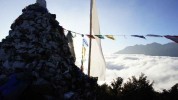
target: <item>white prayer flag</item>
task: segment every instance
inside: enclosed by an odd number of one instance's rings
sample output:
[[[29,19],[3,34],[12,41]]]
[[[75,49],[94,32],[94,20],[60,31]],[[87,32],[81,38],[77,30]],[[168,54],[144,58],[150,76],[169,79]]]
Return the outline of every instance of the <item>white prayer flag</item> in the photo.
[[[98,77],[98,80],[102,81],[105,80],[105,75],[106,65],[102,50],[101,43],[101,42],[100,38],[94,38],[96,39],[92,39],[91,46],[91,53],[90,57],[91,55],[90,64],[90,75],[94,77]],[[96,0],[92,0],[92,25],[91,29],[92,27],[92,33],[93,37],[95,35],[100,35],[100,31],[99,22],[97,14],[96,5]]]

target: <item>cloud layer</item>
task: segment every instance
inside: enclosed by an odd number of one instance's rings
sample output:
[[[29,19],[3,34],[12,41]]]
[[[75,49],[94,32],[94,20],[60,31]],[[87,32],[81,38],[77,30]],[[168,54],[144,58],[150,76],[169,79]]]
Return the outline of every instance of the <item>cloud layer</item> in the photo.
[[[118,77],[122,77],[125,81],[128,81],[128,78],[132,77],[130,76],[135,76],[137,77],[143,73],[148,77],[148,80],[153,81],[154,81],[154,87],[156,90],[169,89],[178,82],[178,57],[167,57],[155,56],[137,55],[133,55],[117,54],[113,54],[111,55],[105,56],[106,62],[107,63],[106,78],[105,82],[109,84],[112,81]],[[87,72],[87,68],[85,68],[85,72]],[[102,83],[104,82],[100,82],[98,83]]]

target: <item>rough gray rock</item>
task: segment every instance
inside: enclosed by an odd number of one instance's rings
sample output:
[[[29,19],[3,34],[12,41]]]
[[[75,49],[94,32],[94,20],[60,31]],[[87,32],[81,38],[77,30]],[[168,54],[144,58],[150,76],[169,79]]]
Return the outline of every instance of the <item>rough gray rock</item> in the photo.
[[[20,73],[26,73],[22,75],[29,75],[33,76],[27,80],[31,83],[28,89],[25,90],[21,98],[27,98],[25,100],[35,100],[38,98],[33,98],[32,95],[37,95],[42,98],[44,98],[40,100],[56,100],[70,99],[71,100],[94,100],[97,94],[95,91],[97,86],[96,79],[90,78],[81,71],[74,63],[74,59],[71,54],[68,45],[68,41],[64,34],[64,30],[59,24],[59,23],[56,19],[56,14],[50,14],[47,9],[42,7],[37,4],[34,4],[29,6],[22,10],[23,13],[17,18],[11,26],[11,31],[10,29],[9,34],[0,44],[0,76],[4,78],[3,74],[8,77],[13,74]],[[47,97],[49,99],[43,99]]]

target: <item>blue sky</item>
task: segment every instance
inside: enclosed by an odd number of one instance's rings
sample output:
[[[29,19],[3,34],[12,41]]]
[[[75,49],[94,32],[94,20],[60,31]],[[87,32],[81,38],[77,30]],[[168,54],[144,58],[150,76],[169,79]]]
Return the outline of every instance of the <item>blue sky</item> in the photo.
[[[101,34],[113,34],[117,35],[121,34],[128,35],[132,35],[136,34],[141,35],[151,34],[168,35],[178,35],[178,28],[177,30],[178,22],[178,0],[97,0],[97,7],[100,25]],[[70,30],[85,34],[89,33],[89,20],[90,0],[47,0],[47,6],[50,12],[57,15],[57,19],[63,27]],[[36,0],[1,0],[0,7],[0,39],[1,39],[8,35],[8,32],[13,21],[22,13],[21,10],[26,6],[30,4],[35,3]],[[126,38],[122,37],[116,37],[115,41],[107,39],[102,40],[103,50],[105,54],[115,52],[125,47],[130,45],[141,44],[146,44],[154,42],[163,43],[161,44],[167,43],[172,41],[162,38],[147,38],[146,40],[137,38],[129,37],[131,36],[126,36]],[[81,48],[81,40],[78,35],[75,41],[76,48]]]

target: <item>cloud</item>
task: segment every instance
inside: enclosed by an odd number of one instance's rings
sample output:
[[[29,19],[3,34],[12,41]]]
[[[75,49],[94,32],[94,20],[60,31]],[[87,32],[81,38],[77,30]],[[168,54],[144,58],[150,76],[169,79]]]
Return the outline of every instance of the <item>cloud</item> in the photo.
[[[155,56],[137,55],[133,55],[115,54],[111,54],[113,55],[109,55],[105,56],[106,61],[107,65],[106,76],[106,83],[111,84],[109,83],[118,77],[122,77],[123,78],[125,82],[132,76],[136,76],[137,77],[143,73],[146,75],[151,82],[154,81],[154,86],[155,90],[169,89],[178,82],[178,57],[167,57]],[[102,83],[104,82],[100,82],[98,83]],[[87,70],[86,68],[84,69]],[[84,71],[86,72],[88,71]]]

